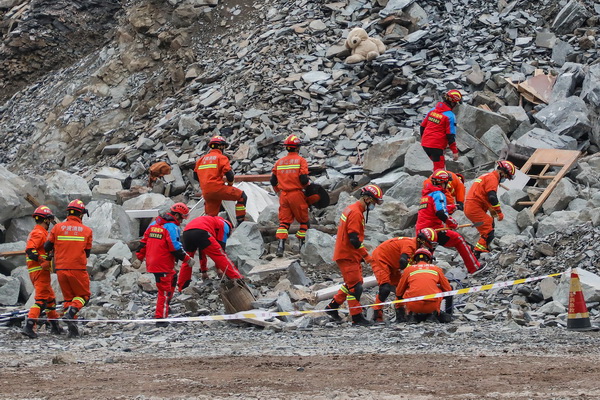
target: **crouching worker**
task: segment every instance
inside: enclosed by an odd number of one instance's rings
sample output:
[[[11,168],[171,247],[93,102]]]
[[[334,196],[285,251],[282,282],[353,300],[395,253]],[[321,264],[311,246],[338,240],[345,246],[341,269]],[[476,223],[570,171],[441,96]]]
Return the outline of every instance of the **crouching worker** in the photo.
[[[399,283],[402,272],[407,266],[412,259],[416,250],[423,247],[433,251],[437,237],[436,232],[430,228],[425,228],[420,231],[416,237],[400,237],[389,239],[379,245],[372,253],[372,269],[379,286],[379,291],[376,297],[375,303],[384,303],[391,293],[395,296],[396,288]],[[395,303],[396,318],[396,322],[405,322],[405,310],[402,303]],[[384,322],[383,309],[383,305],[373,305],[374,313],[374,322]]]
[[[203,281],[208,279],[207,256],[213,260],[219,276],[224,275],[233,280],[243,278],[239,271],[233,263],[227,256],[225,252],[226,241],[233,231],[233,226],[231,222],[218,216],[200,216],[190,221],[186,226],[182,235],[183,247],[186,253],[193,258],[196,252],[199,251],[200,265],[200,269]],[[191,284],[192,269],[189,263],[184,263],[181,267],[177,287],[180,292]]]
[[[429,250],[422,248],[416,251],[414,257],[415,264],[407,266],[404,270],[397,289],[397,296],[400,298],[409,298],[440,293],[453,290],[449,282],[445,276],[441,268],[432,264],[433,257]],[[421,321],[438,322],[440,314],[440,309],[442,297],[403,303],[407,312],[407,323],[414,324]]]
[[[30,278],[35,290],[35,304],[30,308],[25,326],[22,333],[31,338],[36,338],[37,334],[35,330],[36,323],[42,311],[46,311],[52,334],[61,334],[65,331],[59,326],[58,320],[59,316],[56,310],[56,304],[55,295],[51,285],[51,267],[49,259],[44,249],[44,244],[48,235],[49,226],[54,222],[54,216],[50,208],[41,204],[32,214],[36,224],[30,233],[26,244],[27,266]]]
[[[191,268],[196,262],[184,252],[180,239],[180,225],[189,213],[189,209],[184,203],[175,203],[166,214],[157,217],[147,228],[141,241],[140,247],[136,253],[137,259],[132,265],[137,269],[145,258],[147,272],[154,274],[158,293],[155,314],[155,319],[163,319],[168,317],[169,311],[169,305],[174,293],[177,280],[177,274],[175,267],[177,260],[183,261],[182,269],[186,264]],[[168,322],[160,321],[155,324],[160,327],[168,327]]]

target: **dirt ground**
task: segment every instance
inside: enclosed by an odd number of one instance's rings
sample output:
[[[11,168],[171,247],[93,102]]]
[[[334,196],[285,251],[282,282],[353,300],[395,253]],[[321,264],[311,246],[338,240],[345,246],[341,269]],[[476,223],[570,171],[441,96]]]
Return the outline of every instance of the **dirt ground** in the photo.
[[[273,399],[343,399],[358,398],[426,400],[437,399],[599,399],[598,362],[595,357],[506,356],[454,356],[441,354],[385,355],[370,354],[353,356],[332,356],[196,357],[155,358],[132,356],[93,362],[79,362],[63,365],[51,365],[51,360],[47,360],[47,365],[34,365],[0,368],[0,399],[59,399],[63,400],[102,399],[198,399],[218,398]]]

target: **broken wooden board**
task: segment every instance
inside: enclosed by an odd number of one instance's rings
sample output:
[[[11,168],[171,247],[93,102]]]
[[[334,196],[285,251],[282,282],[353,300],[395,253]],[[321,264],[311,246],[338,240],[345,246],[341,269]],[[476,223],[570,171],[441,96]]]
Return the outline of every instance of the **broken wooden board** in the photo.
[[[497,191],[498,197],[509,190],[514,189],[524,190],[525,187],[528,183],[531,178],[521,170],[517,169],[515,174],[514,179],[505,181],[499,186]]]
[[[548,104],[553,87],[557,77],[553,75],[547,75],[536,70],[535,75],[523,82],[517,83],[513,83],[511,79],[505,77],[505,80],[519,92],[523,98],[534,104],[541,104],[543,103]]]
[[[528,175],[529,179],[535,180],[534,187],[541,181],[546,181],[550,180],[550,182],[538,199],[535,202],[531,201],[521,201],[516,204],[530,206],[532,213],[535,214],[540,210],[543,204],[552,192],[558,183],[569,171],[576,163],[582,152],[575,150],[537,149],[521,169],[522,172]],[[542,171],[537,174],[531,174],[530,171],[533,166],[542,166]],[[555,175],[547,174],[552,167],[560,167],[560,169]]]

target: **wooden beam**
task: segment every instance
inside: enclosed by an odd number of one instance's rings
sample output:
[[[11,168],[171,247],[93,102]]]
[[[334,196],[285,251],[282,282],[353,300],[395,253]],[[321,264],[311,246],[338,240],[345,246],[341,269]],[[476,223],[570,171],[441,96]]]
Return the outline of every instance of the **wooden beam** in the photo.
[[[237,182],[267,182],[270,180],[271,174],[264,174],[260,175],[235,175],[233,179]]]

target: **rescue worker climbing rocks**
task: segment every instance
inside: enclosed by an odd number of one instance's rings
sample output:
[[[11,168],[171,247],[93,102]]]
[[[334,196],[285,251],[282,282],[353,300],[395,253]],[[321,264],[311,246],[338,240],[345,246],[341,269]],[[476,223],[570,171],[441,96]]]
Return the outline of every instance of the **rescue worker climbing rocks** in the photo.
[[[434,109],[430,110],[420,125],[421,143],[424,151],[433,163],[433,171],[442,170],[446,169],[444,153],[448,147],[452,152],[454,161],[458,161],[458,149],[456,143],[456,117],[452,110],[456,107],[457,104],[462,103],[462,95],[459,90],[453,89],[445,93],[442,102],[438,102]]]
[[[279,226],[276,232],[276,237],[278,240],[278,244],[276,252],[276,257],[282,257],[285,249],[285,243],[288,237],[288,231],[294,219],[300,224],[296,236],[300,242],[301,248],[306,236],[306,232],[309,227],[309,220],[308,205],[303,188],[309,184],[308,171],[308,166],[306,161],[299,153],[301,142],[300,138],[295,135],[290,135],[284,140],[283,144],[288,152],[286,156],[279,159],[273,167],[270,182],[274,189],[279,195]]]
[[[205,214],[213,216],[217,216],[220,210],[222,200],[236,200],[235,212],[238,225],[245,220],[247,196],[241,189],[233,187],[234,179],[234,174],[227,156],[222,153],[228,144],[223,136],[215,136],[209,140],[210,151],[205,155],[198,159],[195,165],[195,170],[205,202]],[[224,181],[224,176],[227,181],[227,186]]]
[[[225,252],[226,242],[233,231],[233,226],[231,222],[219,216],[200,216],[187,223],[182,235],[182,241],[184,250],[192,259],[199,250],[200,266],[203,281],[209,279],[207,265],[207,256],[213,260],[219,276],[224,275],[233,280],[243,278],[238,269],[228,257]],[[188,262],[181,265],[177,288],[181,291],[191,283],[192,269]]]
[[[416,228],[417,232],[425,228],[430,228],[436,230],[438,234],[438,244],[445,247],[452,247],[456,248],[464,262],[466,268],[469,273],[474,273],[480,269],[481,265],[474,255],[470,247],[459,233],[453,230],[459,225],[449,214],[456,208],[448,209],[444,192],[449,181],[449,174],[444,169],[436,172],[431,176],[431,183],[423,189],[418,214]]]
[[[444,191],[446,198],[448,208],[452,210],[455,208],[459,210],[464,210],[465,194],[464,176],[462,174],[456,173],[450,171],[446,171],[449,175],[449,181]],[[431,176],[423,182],[423,189],[429,184],[431,184]]]
[[[344,283],[332,300],[326,307],[326,311],[331,318],[337,321],[342,321],[337,309],[347,300],[353,325],[369,326],[373,322],[364,318],[360,300],[363,290],[363,280],[361,263],[364,259],[368,263],[373,262],[363,243],[364,239],[365,213],[373,210],[375,206],[383,203],[383,193],[380,187],[372,183],[361,188],[359,200],[345,208],[341,215],[338,227],[333,259],[340,269]]]
[[[177,274],[175,267],[177,260],[183,261],[182,268],[191,268],[195,263],[192,257],[188,256],[183,249],[180,239],[180,224],[188,216],[189,208],[183,203],[174,203],[168,212],[156,218],[148,227],[145,232],[136,255],[137,259],[133,264],[134,268],[139,268],[142,261],[146,258],[146,270],[154,275],[158,292],[155,313],[155,319],[163,319],[169,316],[169,305],[174,293],[177,281]],[[168,327],[168,321],[157,321],[156,326],[161,327]]]
[[[375,303],[380,303],[385,302],[388,296],[396,293],[396,288],[399,283],[402,271],[412,261],[414,253],[420,248],[426,248],[433,252],[437,239],[437,234],[432,228],[426,228],[417,233],[417,237],[398,237],[386,240],[373,250],[372,255],[372,269],[379,286],[379,291],[376,297]],[[404,306],[400,303],[395,303],[396,321],[397,323],[405,321],[405,313]],[[374,322],[384,322],[383,309],[383,305],[373,305],[374,313]]]
[[[79,312],[86,304],[91,296],[90,287],[90,280],[87,270],[87,260],[90,256],[93,237],[92,229],[82,223],[83,214],[89,215],[82,200],[77,199],[70,202],[67,207],[67,217],[66,221],[56,224],[50,232],[44,247],[46,254],[54,253],[53,259],[58,280],[64,299],[63,307],[64,313],[64,318],[68,328],[68,337],[79,337],[79,330],[75,321]]]
[[[494,218],[501,222],[504,218],[498,198],[497,193],[499,184],[506,179],[513,179],[516,172],[516,167],[511,161],[502,160],[497,162],[497,169],[481,176],[475,179],[467,194],[464,213],[467,218],[474,223],[481,222],[484,223],[476,227],[480,234],[480,238],[475,246],[474,253],[478,259],[482,253],[489,252],[489,246],[494,238]],[[488,209],[492,215],[488,215]]]
[[[49,226],[54,222],[54,215],[49,207],[42,205],[35,209],[32,215],[36,224],[33,229],[29,234],[26,246],[26,259],[29,276],[34,287],[35,293],[34,297],[35,301],[34,305],[30,308],[24,328],[22,333],[31,338],[36,338],[37,334],[35,330],[36,323],[42,312],[45,311],[53,334],[60,334],[64,333],[58,322],[59,315],[56,310],[56,305],[55,294],[51,285],[51,269],[50,258],[44,250],[44,244],[47,238]]]
[[[399,298],[409,298],[451,291],[454,290],[440,267],[432,264],[433,258],[431,253],[428,249],[422,248],[416,251],[414,257],[414,263],[406,267],[402,273],[402,277],[397,289],[397,294]],[[420,319],[429,322],[438,322],[440,314],[440,306],[443,298],[439,298],[427,299],[404,303],[407,311],[407,315],[406,322],[410,324],[418,323]]]

